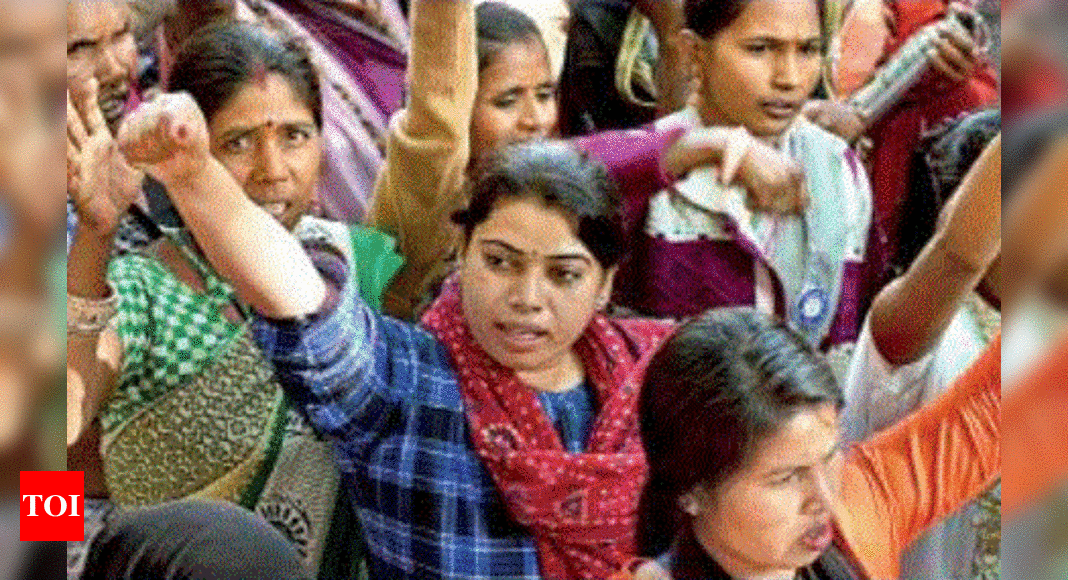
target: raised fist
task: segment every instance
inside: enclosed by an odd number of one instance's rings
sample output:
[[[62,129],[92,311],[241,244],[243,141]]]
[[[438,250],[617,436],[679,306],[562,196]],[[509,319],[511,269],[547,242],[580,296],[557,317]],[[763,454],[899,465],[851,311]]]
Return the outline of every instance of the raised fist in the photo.
[[[207,124],[202,112],[192,97],[185,93],[166,93],[143,105],[125,120],[119,130],[118,138],[119,148],[130,164],[141,169],[165,185],[171,186],[178,182],[190,179],[203,169],[210,157]]]

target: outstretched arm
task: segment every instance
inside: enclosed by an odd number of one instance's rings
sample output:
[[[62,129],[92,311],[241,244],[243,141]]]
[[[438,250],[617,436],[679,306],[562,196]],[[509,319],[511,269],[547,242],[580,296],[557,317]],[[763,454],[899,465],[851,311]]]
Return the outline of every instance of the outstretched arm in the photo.
[[[249,199],[224,166],[210,155],[206,122],[196,102],[188,94],[166,94],[143,106],[120,128],[119,141],[123,153],[132,164],[141,166],[164,185],[180,214],[216,271],[233,285],[239,297],[261,315],[269,318],[286,319],[311,315],[320,308],[326,295],[326,285],[300,244],[280,223]]]
[[[943,225],[903,276],[892,282],[876,296],[870,314],[871,331],[876,348],[892,365],[904,365],[918,360],[938,342],[968,294],[974,290],[1000,252],[1001,244],[1001,140],[999,135],[984,151],[967,175],[946,209]]]
[[[702,127],[689,129],[681,127],[659,126],[653,128],[621,131],[608,131],[576,139],[573,145],[605,165],[620,191],[629,228],[642,226],[650,197],[671,186],[691,172],[702,169],[714,171],[721,182],[740,185],[745,188],[750,206],[755,210],[789,214],[801,212],[808,203],[803,174],[795,162],[768,146],[757,141],[742,128]]]
[[[458,231],[450,224],[450,214],[462,206],[467,167],[470,161],[469,134],[478,80],[477,75],[473,2],[469,0],[416,0],[411,7],[412,48],[408,68],[409,103],[391,122],[385,162],[375,186],[374,201],[368,220],[370,225],[394,237],[405,263],[383,297],[384,311],[399,318],[411,318],[433,280],[444,272],[445,262],[456,245]]]
[[[342,438],[345,445],[352,445],[357,432],[361,441],[371,440],[386,424],[378,419],[401,402],[397,387],[385,380],[390,353],[378,329],[379,318],[364,302],[352,277],[357,264],[346,264],[344,256],[316,246],[306,248],[276,220],[250,200],[222,165],[209,154],[206,122],[195,102],[187,94],[166,94],[140,108],[121,130],[119,140],[127,158],[143,167],[166,187],[184,221],[215,270],[231,283],[240,299],[251,306],[259,316],[253,323],[253,333],[291,398],[306,412],[318,432]],[[356,453],[356,447],[346,447],[346,452]]]

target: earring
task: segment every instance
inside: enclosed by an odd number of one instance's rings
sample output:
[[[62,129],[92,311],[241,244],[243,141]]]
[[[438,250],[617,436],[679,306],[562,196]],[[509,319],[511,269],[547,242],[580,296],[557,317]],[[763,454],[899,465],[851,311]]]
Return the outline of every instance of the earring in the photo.
[[[697,501],[691,496],[687,495],[679,498],[679,506],[682,511],[690,516],[695,517],[699,514],[700,510]]]

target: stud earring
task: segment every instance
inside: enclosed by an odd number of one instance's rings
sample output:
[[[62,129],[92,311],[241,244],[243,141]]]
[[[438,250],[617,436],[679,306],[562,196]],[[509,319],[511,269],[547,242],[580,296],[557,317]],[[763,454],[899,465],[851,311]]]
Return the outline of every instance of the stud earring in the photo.
[[[695,517],[699,514],[700,510],[696,500],[691,496],[686,496],[679,498],[679,506],[682,511],[690,516]]]

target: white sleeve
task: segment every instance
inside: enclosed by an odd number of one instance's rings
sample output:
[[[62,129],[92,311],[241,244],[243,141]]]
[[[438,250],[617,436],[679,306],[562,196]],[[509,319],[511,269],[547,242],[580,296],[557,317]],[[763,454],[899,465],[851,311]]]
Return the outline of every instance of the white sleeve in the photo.
[[[892,365],[879,351],[874,342],[869,322],[866,320],[857,342],[852,361],[843,386],[846,406],[841,416],[841,428],[846,441],[863,441],[875,433],[893,424],[920,406],[926,387],[931,380],[931,372],[937,348],[915,362],[901,366]]]
[[[859,262],[863,262],[866,256],[868,239],[872,221],[873,207],[873,197],[870,177],[860,161],[857,153],[850,148],[843,152],[842,169],[842,179],[844,183],[843,191],[852,191],[853,195],[847,201],[848,223],[850,223],[849,236],[846,255],[848,260]]]

